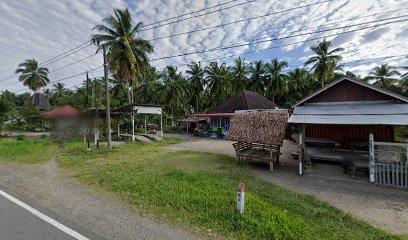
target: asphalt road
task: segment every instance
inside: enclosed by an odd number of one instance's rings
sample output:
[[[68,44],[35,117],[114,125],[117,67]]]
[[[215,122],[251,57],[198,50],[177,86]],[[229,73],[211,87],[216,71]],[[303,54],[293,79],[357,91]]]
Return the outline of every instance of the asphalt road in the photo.
[[[20,206],[1,195],[0,196],[0,239],[15,240],[31,239],[32,240],[60,239],[62,240],[77,239],[62,231],[44,220],[38,217],[29,211]]]

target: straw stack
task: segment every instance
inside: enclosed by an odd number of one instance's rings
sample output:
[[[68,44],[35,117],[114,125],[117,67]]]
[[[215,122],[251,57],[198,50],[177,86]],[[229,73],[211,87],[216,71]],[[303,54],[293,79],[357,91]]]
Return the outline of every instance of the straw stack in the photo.
[[[227,140],[237,141],[241,141],[255,143],[278,145],[281,145],[283,140],[285,136],[285,132],[289,115],[287,110],[268,110],[270,111],[248,112],[241,112],[235,113],[232,119],[230,124],[230,128],[227,135]]]

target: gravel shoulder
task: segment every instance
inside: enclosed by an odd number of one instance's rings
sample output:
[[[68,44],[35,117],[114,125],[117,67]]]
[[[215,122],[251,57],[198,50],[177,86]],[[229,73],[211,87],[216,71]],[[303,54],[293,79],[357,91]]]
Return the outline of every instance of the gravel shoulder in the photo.
[[[150,217],[134,211],[113,196],[90,189],[77,182],[68,176],[58,168],[55,158],[54,158],[46,164],[40,165],[18,165],[6,163],[0,163],[0,188],[28,203],[34,203],[34,207],[53,217],[57,220],[73,229],[77,230],[92,239],[197,239],[198,237],[186,230],[157,221]]]

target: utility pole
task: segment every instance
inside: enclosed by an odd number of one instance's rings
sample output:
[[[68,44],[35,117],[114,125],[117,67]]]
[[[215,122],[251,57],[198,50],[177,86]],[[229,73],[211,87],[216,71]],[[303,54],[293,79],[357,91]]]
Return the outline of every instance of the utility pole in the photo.
[[[98,102],[98,85],[96,77],[94,81],[95,85],[95,109],[96,113],[95,120],[95,140],[96,148],[99,148],[99,119]]]
[[[89,107],[89,81],[88,72],[86,72],[86,99],[87,117],[86,121],[87,129],[86,127],[87,135],[87,149],[90,149],[90,129],[89,118],[90,114]]]
[[[104,45],[102,45],[103,49],[103,53],[104,69],[105,86],[106,98],[106,118],[107,140],[107,144],[108,148],[111,148],[111,126],[110,109],[109,90],[108,76],[108,72],[106,54],[106,46]]]

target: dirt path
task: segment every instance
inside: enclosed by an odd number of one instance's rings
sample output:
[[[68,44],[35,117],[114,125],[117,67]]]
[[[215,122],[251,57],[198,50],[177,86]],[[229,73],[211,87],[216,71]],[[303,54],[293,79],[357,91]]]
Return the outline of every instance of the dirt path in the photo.
[[[198,238],[186,230],[174,227],[161,223],[141,214],[136,213],[120,202],[107,195],[91,190],[72,179],[60,171],[54,158],[45,165],[17,165],[4,163],[0,163],[0,188],[24,200],[34,204],[42,211],[44,211],[67,225],[79,231],[93,239],[196,239]]]
[[[282,155],[280,159],[281,165],[272,173],[270,173],[267,166],[251,166],[255,175],[268,182],[273,183],[293,191],[305,194],[310,194],[339,208],[359,218],[369,222],[376,226],[398,234],[408,235],[408,191],[399,189],[380,187],[369,183],[366,176],[362,176],[355,180],[351,179],[351,177],[342,173],[341,167],[337,165],[319,164],[314,164],[306,169],[305,174],[303,177],[297,175],[297,161],[293,160],[290,154],[297,149],[295,144],[285,141],[282,150]],[[178,150],[189,150],[200,151],[224,154],[234,156],[235,154],[231,144],[232,142],[195,137],[188,135],[171,135],[174,137],[179,137],[184,140],[182,143],[166,147],[167,149]]]

